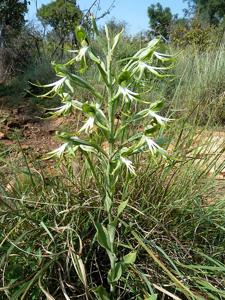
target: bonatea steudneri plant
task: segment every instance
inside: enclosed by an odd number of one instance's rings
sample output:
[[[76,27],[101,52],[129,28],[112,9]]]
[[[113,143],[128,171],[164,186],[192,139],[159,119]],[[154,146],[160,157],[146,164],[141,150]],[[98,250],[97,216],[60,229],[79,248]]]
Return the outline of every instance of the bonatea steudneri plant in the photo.
[[[160,78],[166,76],[165,71],[172,67],[168,64],[174,60],[170,55],[158,53],[159,39],[154,39],[132,56],[119,62],[115,57],[115,51],[122,36],[123,30],[114,37],[110,37],[107,26],[105,26],[107,45],[103,58],[95,54],[90,43],[87,43],[87,36],[85,31],[80,25],[76,30],[76,35],[80,45],[80,49],[74,52],[74,57],[64,64],[54,64],[56,74],[59,78],[56,82],[43,86],[51,89],[41,97],[60,97],[62,105],[54,109],[53,115],[57,116],[70,114],[74,110],[81,111],[85,120],[83,126],[75,133],[62,132],[57,135],[64,142],[61,146],[48,154],[48,158],[56,157],[61,158],[70,155],[74,156],[77,152],[81,152],[89,166],[106,214],[104,221],[94,220],[96,231],[96,240],[106,251],[110,262],[110,266],[107,277],[110,293],[110,297],[106,289],[100,286],[93,291],[100,300],[102,295],[108,300],[115,293],[116,286],[121,277],[126,266],[135,262],[136,252],[132,251],[123,257],[118,257],[117,245],[115,237],[121,215],[129,202],[122,196],[119,206],[115,200],[115,191],[121,174],[125,174],[124,184],[128,185],[131,177],[136,175],[134,160],[135,156],[148,152],[153,156],[158,154],[166,157],[166,151],[159,146],[154,139],[155,133],[164,127],[168,119],[157,114],[163,105],[160,101],[152,102],[145,99],[146,94],[143,90],[144,83],[143,78],[149,74]],[[99,90],[84,77],[83,73],[87,71],[90,65],[94,65],[98,71],[101,84]],[[91,100],[76,99],[76,87],[82,88],[91,94]],[[96,42],[100,37],[94,18],[92,22]],[[137,132],[133,131],[137,124],[142,124]],[[119,123],[115,121],[120,114]],[[165,62],[166,66],[159,66]],[[139,91],[141,86],[143,92]],[[143,124],[148,124],[144,128]]]

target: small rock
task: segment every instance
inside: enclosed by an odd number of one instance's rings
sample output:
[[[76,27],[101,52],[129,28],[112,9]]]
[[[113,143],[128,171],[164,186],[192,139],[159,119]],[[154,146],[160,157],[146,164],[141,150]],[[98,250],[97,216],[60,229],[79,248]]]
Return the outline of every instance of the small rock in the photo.
[[[24,150],[27,150],[31,147],[28,145],[24,144],[20,146],[22,147],[21,148]]]
[[[7,138],[6,137],[5,133],[1,132],[0,133],[0,140]]]
[[[17,109],[13,109],[12,112],[13,115],[17,115],[18,113],[18,109],[16,108]]]

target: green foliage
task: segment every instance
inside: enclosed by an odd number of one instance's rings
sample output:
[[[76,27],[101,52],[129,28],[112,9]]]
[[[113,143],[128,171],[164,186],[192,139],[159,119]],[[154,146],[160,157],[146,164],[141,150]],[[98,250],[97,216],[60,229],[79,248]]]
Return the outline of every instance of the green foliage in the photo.
[[[173,22],[176,18],[176,16],[173,16],[169,7],[163,8],[161,4],[159,3],[155,4],[157,5],[153,4],[148,8],[148,12],[150,28],[153,30],[155,36],[156,35],[161,35],[166,39],[170,38],[169,37],[169,31],[171,26]]]
[[[192,7],[193,10],[195,15],[200,18],[203,23],[208,23],[214,25],[218,25],[225,20],[225,8],[224,1],[222,0],[190,0],[189,2]]]
[[[186,20],[186,24],[182,22],[177,22],[171,27],[170,36],[171,42],[177,47],[184,48],[188,46],[192,46],[195,47],[201,51],[205,51],[208,49],[214,49],[221,43],[223,36],[223,27],[216,27],[211,25],[207,25],[203,26],[199,21],[200,20],[195,19],[189,25]]]
[[[190,46],[187,49],[182,51],[179,57],[175,72],[177,79],[174,80],[169,89],[165,87],[159,87],[162,97],[165,97],[169,95],[173,104],[173,109],[181,116],[186,112],[188,113],[187,107],[193,110],[192,119],[200,125],[210,124],[210,126],[220,126],[224,124],[224,119],[225,115],[224,113],[225,97],[224,99],[225,69],[224,48],[222,46],[212,51],[201,52],[197,49]]]
[[[114,18],[113,18],[109,20],[106,24],[108,28],[110,34],[113,35],[114,35],[119,32],[123,30],[124,30],[124,34],[126,31],[127,23],[124,21],[118,21]],[[101,31],[102,31],[103,35],[104,33],[104,26]]]
[[[24,66],[22,67],[24,68],[23,73],[20,73],[15,77],[6,83],[1,85],[0,94],[1,97],[8,97],[7,105],[18,105],[27,100],[24,100],[24,97],[32,97],[33,94],[37,94],[41,92],[41,89],[34,85],[35,84],[40,85],[38,84],[43,84],[48,82],[50,78],[54,79],[55,75],[52,69],[52,67],[48,60],[43,60],[37,64],[33,62],[32,64]],[[48,107],[47,103],[46,104]]]
[[[29,3],[29,1],[25,0],[22,1],[18,0],[14,1],[10,0],[2,0],[0,4],[0,47],[2,47],[6,45],[8,46],[8,42],[10,42],[10,37],[15,35],[18,34],[25,23],[25,14],[27,11],[27,7]]]
[[[75,26],[80,23],[82,17],[82,13],[76,3],[76,0],[69,1],[59,0],[55,0],[48,4],[42,6],[38,9],[37,14],[38,19],[45,25],[50,25],[57,34],[60,39],[66,39],[72,34],[75,42],[75,37],[74,32]]]

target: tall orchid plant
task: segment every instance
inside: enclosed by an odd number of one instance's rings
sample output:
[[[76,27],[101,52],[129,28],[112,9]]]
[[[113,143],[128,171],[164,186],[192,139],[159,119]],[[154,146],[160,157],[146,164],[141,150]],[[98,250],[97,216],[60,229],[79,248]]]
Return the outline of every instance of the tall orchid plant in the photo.
[[[80,49],[74,52],[74,57],[66,63],[54,65],[58,81],[44,86],[51,89],[43,96],[60,97],[62,105],[53,110],[53,115],[57,116],[70,114],[74,110],[80,111],[85,119],[84,123],[76,133],[62,132],[58,134],[63,143],[59,148],[49,153],[48,158],[56,157],[61,158],[67,155],[74,155],[78,152],[82,153],[89,166],[97,186],[104,210],[107,216],[103,222],[94,220],[96,231],[96,240],[106,251],[110,262],[110,266],[107,278],[111,295],[115,292],[117,283],[120,279],[126,265],[133,264],[136,258],[136,252],[132,251],[122,258],[118,255],[116,239],[116,230],[122,214],[128,203],[127,199],[122,198],[119,206],[115,200],[115,192],[121,173],[126,174],[125,184],[129,184],[130,177],[137,176],[134,161],[135,156],[148,152],[152,155],[158,153],[163,156],[167,155],[165,150],[158,145],[154,138],[155,133],[166,125],[168,119],[159,115],[162,105],[161,101],[153,102],[144,99],[145,92],[139,92],[139,86],[143,83],[143,78],[149,74],[161,78],[168,75],[164,74],[172,65],[168,66],[173,59],[170,55],[163,54],[158,52],[160,39],[154,39],[132,57],[118,61],[114,56],[119,42],[122,38],[123,30],[114,37],[110,36],[107,26],[105,26],[105,33],[107,41],[107,47],[104,57],[97,56],[91,45],[87,41],[87,34],[81,26],[76,29],[76,35],[80,45]],[[87,80],[83,74],[87,71],[90,65],[94,65],[99,72],[101,84],[106,92],[104,93]],[[76,87],[86,89],[92,96],[92,100],[76,99]],[[110,299],[110,295],[104,287],[100,286],[94,290],[98,299]],[[99,37],[99,33],[93,18],[93,25],[96,41]],[[137,124],[142,124],[139,131],[130,130]],[[73,73],[71,66],[75,66]],[[120,120],[115,119],[120,115]],[[161,66],[164,62],[166,66]]]

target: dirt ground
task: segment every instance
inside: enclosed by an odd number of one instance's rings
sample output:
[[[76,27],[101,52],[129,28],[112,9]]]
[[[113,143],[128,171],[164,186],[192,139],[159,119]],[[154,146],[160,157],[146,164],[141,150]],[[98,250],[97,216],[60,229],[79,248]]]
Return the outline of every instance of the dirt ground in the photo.
[[[63,120],[61,118],[55,119],[44,119],[44,114],[36,109],[31,105],[29,105],[29,101],[23,105],[19,105],[18,107],[8,107],[4,105],[5,98],[0,99],[0,143],[1,143],[7,146],[10,145],[17,144],[19,139],[21,145],[23,149],[30,149],[36,152],[41,154],[50,150],[54,148],[57,144],[56,140],[53,138],[55,133],[59,128],[62,124]]]

